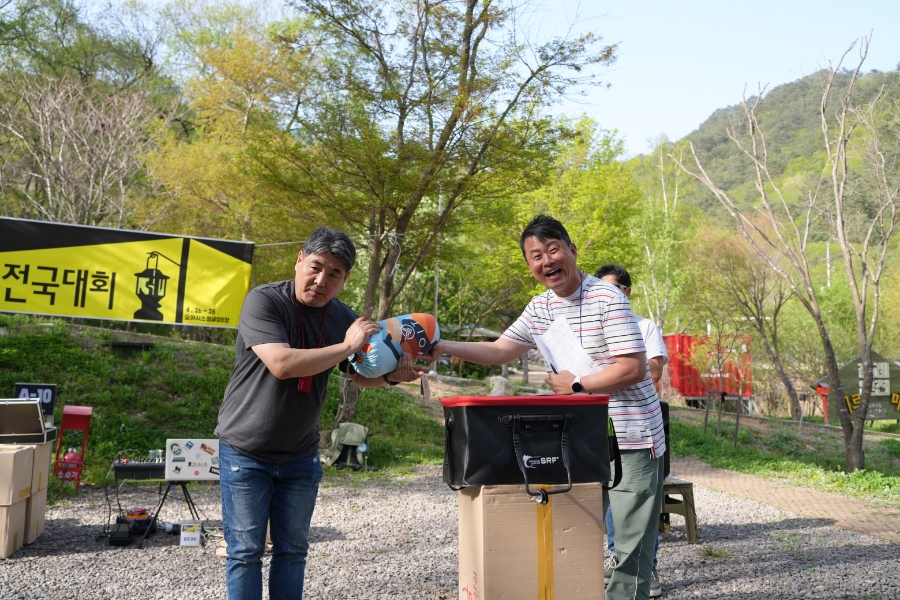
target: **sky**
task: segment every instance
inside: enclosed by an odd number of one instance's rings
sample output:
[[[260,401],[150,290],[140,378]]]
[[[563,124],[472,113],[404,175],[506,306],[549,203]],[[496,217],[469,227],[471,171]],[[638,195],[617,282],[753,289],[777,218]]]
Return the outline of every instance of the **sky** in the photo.
[[[600,78],[612,87],[591,89],[587,98],[566,102],[553,111],[559,114],[587,114],[607,130],[616,129],[624,142],[627,157],[648,152],[661,134],[676,141],[693,131],[717,109],[740,103],[746,85],[748,97],[756,92],[758,83],[772,88],[813,73],[831,62],[836,63],[855,39],[873,34],[864,70],[894,71],[900,62],[900,37],[895,32],[900,23],[900,0],[857,0],[851,2],[828,0],[757,0],[748,3],[731,0],[633,0],[625,2],[546,0],[551,9],[540,15],[542,33],[564,34],[570,22],[576,31],[588,29],[604,37],[604,43],[619,43],[618,61],[600,72]],[[855,68],[859,54],[855,49],[843,63]]]

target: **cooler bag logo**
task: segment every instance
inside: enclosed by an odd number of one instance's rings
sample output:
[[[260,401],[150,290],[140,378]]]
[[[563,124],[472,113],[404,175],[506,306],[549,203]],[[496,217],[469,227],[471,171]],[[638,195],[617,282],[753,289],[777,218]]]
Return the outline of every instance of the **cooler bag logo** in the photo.
[[[541,457],[535,456],[525,455],[523,456],[525,467],[528,468],[534,468],[543,465],[551,465],[556,463],[560,458],[556,456],[548,457]]]

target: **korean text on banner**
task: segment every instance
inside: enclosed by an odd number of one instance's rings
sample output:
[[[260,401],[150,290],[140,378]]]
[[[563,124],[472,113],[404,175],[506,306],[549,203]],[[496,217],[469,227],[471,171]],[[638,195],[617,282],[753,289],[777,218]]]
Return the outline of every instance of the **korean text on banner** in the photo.
[[[248,292],[254,243],[240,242],[44,222],[0,217],[0,311],[118,320],[136,320],[237,328],[243,299]]]

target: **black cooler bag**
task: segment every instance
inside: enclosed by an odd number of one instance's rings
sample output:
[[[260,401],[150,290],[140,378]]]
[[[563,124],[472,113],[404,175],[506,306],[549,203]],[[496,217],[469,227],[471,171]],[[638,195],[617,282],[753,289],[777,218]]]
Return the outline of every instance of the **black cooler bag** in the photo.
[[[616,463],[617,480],[621,474],[620,459],[614,433],[608,423],[608,395],[591,395],[537,396],[460,396],[441,399],[445,421],[445,453],[442,480],[454,489],[470,486],[525,485],[528,493],[546,503],[547,495],[568,491],[573,483],[609,483],[611,454]],[[568,487],[550,491],[530,489],[535,484],[567,485]]]

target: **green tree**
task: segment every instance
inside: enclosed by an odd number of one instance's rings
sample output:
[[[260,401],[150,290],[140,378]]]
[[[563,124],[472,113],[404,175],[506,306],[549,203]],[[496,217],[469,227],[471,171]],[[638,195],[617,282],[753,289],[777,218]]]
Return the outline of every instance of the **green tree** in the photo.
[[[5,215],[71,223],[141,228],[134,216],[136,207],[146,203],[153,190],[144,169],[144,156],[151,150],[174,112],[172,93],[157,64],[162,40],[156,27],[151,25],[150,14],[138,4],[128,1],[111,8],[106,18],[90,20],[83,7],[72,0],[21,0],[4,8],[0,30],[0,148],[0,205]]]
[[[453,223],[453,213],[466,205],[485,215],[496,203],[539,185],[561,133],[540,111],[567,90],[590,81],[585,69],[614,62],[616,46],[600,44],[600,38],[592,33],[530,44],[515,27],[519,7],[502,7],[490,0],[387,2],[368,0],[298,0],[294,6],[314,20],[319,35],[292,44],[315,44],[317,88],[301,103],[282,137],[261,139],[252,153],[262,180],[284,192],[279,203],[299,219],[333,214],[329,221],[350,231],[368,251],[364,304],[378,305],[377,316],[384,318],[431,250],[440,233]]]
[[[616,262],[624,264],[633,264],[635,256],[640,256],[637,240],[631,233],[631,220],[634,214],[634,207],[640,203],[641,193],[630,168],[621,161],[623,146],[613,132],[605,131],[586,117],[572,123],[563,122],[563,126],[573,132],[571,139],[562,146],[546,184],[525,197],[525,202],[519,204],[518,215],[521,229],[534,214],[544,213],[554,216],[564,223],[578,250],[578,262],[582,269],[592,274],[604,263]],[[532,283],[533,291],[542,292]]]
[[[634,260],[636,288],[639,292],[635,297],[636,311],[652,320],[664,331],[669,322],[669,314],[678,303],[686,282],[697,275],[698,269],[692,268],[685,258],[685,251],[696,230],[690,206],[686,206],[684,195],[694,190],[681,171],[668,155],[675,150],[675,145],[665,138],[661,138],[650,156],[641,156],[632,160],[635,176],[643,193],[634,218],[630,221],[631,233],[639,247],[640,260]],[[673,329],[682,329],[676,325]]]
[[[792,202],[769,165],[768,145],[758,119],[763,90],[751,101],[744,101],[744,120],[728,129],[728,136],[748,160],[756,176],[756,204],[766,226],[748,216],[749,209],[716,184],[705,169],[696,151],[692,147],[695,170],[684,169],[707,187],[733,218],[747,241],[784,281],[812,318],[821,339],[831,391],[840,398],[846,395],[839,375],[839,364],[830,329],[825,319],[818,284],[813,278],[810,242],[819,235],[827,236],[838,243],[843,260],[843,273],[852,297],[857,348],[864,367],[859,408],[852,414],[844,405],[838,412],[846,448],[847,470],[854,471],[865,467],[862,446],[865,419],[873,381],[871,354],[879,315],[881,283],[892,235],[900,221],[900,179],[892,167],[900,153],[896,134],[882,124],[893,121],[887,87],[862,101],[856,94],[856,84],[869,47],[869,38],[861,39],[858,64],[851,72],[843,73],[840,65],[857,43],[853,43],[836,66],[831,66],[822,73],[822,95],[818,110],[824,150],[820,180],[808,189],[804,202]],[[786,268],[770,257],[775,254],[785,257]]]
[[[305,25],[298,20],[272,21],[259,8],[230,3],[218,4],[198,4],[182,2],[168,6],[165,13],[172,26],[171,48],[183,74],[182,85],[185,109],[178,123],[148,160],[154,180],[160,187],[156,202],[146,207],[142,219],[162,229],[188,234],[266,242],[298,241],[316,225],[298,226],[295,221],[286,219],[263,182],[247,169],[246,153],[255,137],[279,136],[286,107],[304,94],[306,69],[300,64],[309,55],[304,49],[296,50],[283,40],[302,37]],[[255,259],[254,279],[262,281],[290,276],[291,257],[299,251],[299,244],[264,248]]]

